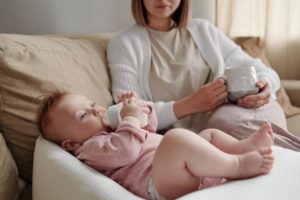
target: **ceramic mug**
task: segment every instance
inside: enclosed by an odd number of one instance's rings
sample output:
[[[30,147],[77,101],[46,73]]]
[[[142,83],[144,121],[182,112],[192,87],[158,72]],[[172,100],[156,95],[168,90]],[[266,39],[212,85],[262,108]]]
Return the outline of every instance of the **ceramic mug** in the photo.
[[[259,89],[256,87],[256,83],[258,80],[257,74],[254,66],[250,66],[246,67],[231,67],[225,68],[224,75],[224,77],[226,81],[227,90],[229,94],[228,99],[233,102],[235,102],[239,99],[245,96],[258,93]]]

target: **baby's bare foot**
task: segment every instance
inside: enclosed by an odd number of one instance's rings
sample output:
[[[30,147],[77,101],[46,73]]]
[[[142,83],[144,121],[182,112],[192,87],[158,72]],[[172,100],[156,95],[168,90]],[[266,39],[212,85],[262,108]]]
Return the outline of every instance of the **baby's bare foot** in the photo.
[[[241,153],[243,153],[257,150],[263,147],[271,147],[273,143],[274,139],[274,138],[271,126],[269,123],[266,123],[262,125],[258,131],[254,133],[250,136],[242,141],[240,144]]]
[[[236,178],[247,178],[269,173],[272,168],[274,158],[272,154],[272,149],[270,148],[261,148],[257,151],[254,151],[239,155],[238,157],[239,159],[239,170],[238,174]]]
[[[268,123],[264,123],[257,132],[253,134],[249,137],[250,141],[254,148],[254,150],[256,150],[263,147],[269,147],[273,144],[274,138],[272,129],[270,124]]]

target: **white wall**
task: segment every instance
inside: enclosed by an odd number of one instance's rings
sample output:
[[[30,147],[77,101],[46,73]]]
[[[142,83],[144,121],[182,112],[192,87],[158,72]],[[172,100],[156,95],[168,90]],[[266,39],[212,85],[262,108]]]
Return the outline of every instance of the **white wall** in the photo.
[[[0,33],[11,33],[34,34],[56,34],[61,33],[65,34],[76,33],[83,33],[106,32],[115,31],[134,23],[131,14],[131,0],[0,0]],[[193,5],[193,9],[194,17],[204,17],[214,22],[215,10],[215,0],[194,0]]]
[[[215,23],[216,15],[216,1],[218,0],[193,0],[193,17],[196,18],[204,18],[212,22],[213,23]]]

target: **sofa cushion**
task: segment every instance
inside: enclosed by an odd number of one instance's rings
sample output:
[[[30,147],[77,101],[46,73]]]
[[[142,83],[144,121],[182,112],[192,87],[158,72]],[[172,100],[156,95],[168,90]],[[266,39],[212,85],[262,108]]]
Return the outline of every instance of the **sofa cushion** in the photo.
[[[1,133],[0,134],[0,199],[17,199],[18,189],[18,174],[17,170],[16,165],[7,147],[4,139]]]
[[[290,132],[299,137],[300,137],[300,128],[299,124],[300,120],[300,114],[296,115],[295,115],[291,117],[287,118],[287,124],[289,132]]]
[[[260,38],[250,37],[242,37],[234,39],[238,45],[239,44],[244,51],[251,56],[255,58],[260,58],[265,65],[269,67],[271,67],[270,63],[266,55],[263,47],[259,39]],[[281,105],[285,113],[286,117],[290,117],[295,115],[300,114],[300,108],[292,105],[290,99],[285,90],[282,84],[276,94],[278,103]]]
[[[32,172],[33,152],[36,138],[40,134],[37,126],[36,111],[40,101],[36,97],[58,90],[83,94],[92,100],[104,106],[112,104],[111,90],[107,67],[105,59],[105,49],[110,35],[104,34],[83,37],[45,36],[13,35],[11,34],[0,34],[0,128],[6,140],[8,146],[15,160],[19,170],[19,175],[25,180],[30,181],[32,176]]]

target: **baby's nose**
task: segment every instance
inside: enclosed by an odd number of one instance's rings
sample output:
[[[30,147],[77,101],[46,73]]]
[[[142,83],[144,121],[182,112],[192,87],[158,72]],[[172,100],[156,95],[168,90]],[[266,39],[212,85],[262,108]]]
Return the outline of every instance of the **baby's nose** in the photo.
[[[105,111],[99,107],[95,107],[94,109],[93,107],[93,111],[94,115],[99,115]]]

